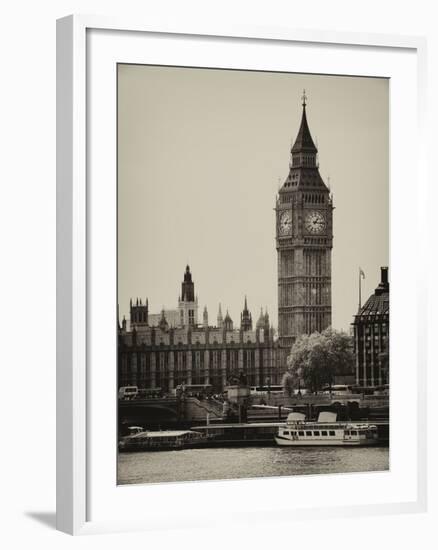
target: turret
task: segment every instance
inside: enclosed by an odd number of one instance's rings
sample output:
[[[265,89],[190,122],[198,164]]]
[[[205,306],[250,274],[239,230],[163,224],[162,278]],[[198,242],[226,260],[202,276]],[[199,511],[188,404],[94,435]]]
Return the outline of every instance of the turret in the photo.
[[[192,276],[189,265],[187,265],[182,284],[181,301],[191,302],[195,302],[194,288],[194,284],[192,280]]]
[[[206,305],[204,308],[203,315],[203,327],[206,328],[208,327],[208,313]]]
[[[165,316],[165,312],[164,307],[161,312],[161,318],[158,326],[162,331],[166,331],[169,327],[168,323]]]
[[[223,318],[221,309],[221,305],[219,302],[219,308],[217,318],[217,327],[219,328],[223,328]]]
[[[266,341],[267,338],[269,338],[269,331],[270,327],[269,320],[269,315],[266,308],[266,313],[263,312],[263,308],[261,308],[259,317],[257,321],[256,328],[260,341]]]
[[[264,326],[265,330],[269,330],[270,326],[270,321],[268,312],[266,307],[266,312],[264,316]]]
[[[131,298],[130,303],[130,321],[131,327],[141,327],[148,326],[148,301],[147,297],[144,305],[141,299],[137,298],[134,306]]]
[[[178,302],[178,306],[180,318],[180,326],[197,326],[198,322],[198,296],[195,297],[194,284],[190,270],[190,266],[187,264],[181,288],[181,296]]]
[[[263,312],[263,308],[261,308],[259,317],[256,324],[256,328],[259,329],[264,329],[265,325],[265,316]]]
[[[229,314],[228,310],[227,310],[225,318],[223,322],[223,327],[225,331],[232,331],[233,329],[233,322]]]
[[[245,295],[244,308],[241,314],[241,322],[240,326],[241,330],[245,331],[252,330],[252,318],[251,314],[248,309],[247,304],[247,298]]]

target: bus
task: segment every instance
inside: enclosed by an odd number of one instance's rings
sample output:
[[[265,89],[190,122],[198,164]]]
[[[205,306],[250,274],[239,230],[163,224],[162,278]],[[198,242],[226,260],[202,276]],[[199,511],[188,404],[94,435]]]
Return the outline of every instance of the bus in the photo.
[[[351,387],[347,385],[341,384],[336,384],[338,385],[326,386],[323,390],[323,394],[328,394],[341,396],[344,395],[348,395],[352,393]]]

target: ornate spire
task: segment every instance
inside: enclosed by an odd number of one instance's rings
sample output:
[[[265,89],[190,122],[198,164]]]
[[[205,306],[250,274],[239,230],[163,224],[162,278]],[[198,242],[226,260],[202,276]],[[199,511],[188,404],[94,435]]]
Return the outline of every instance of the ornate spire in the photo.
[[[317,149],[313,141],[309,128],[306,115],[306,111],[307,97],[304,89],[303,91],[302,102],[302,107],[303,107],[301,123],[296,139],[291,151],[294,153],[304,152],[311,153],[317,153]]]
[[[260,313],[260,315],[256,325],[256,328],[264,328],[265,322],[265,317],[263,312],[263,308],[261,308]]]
[[[160,329],[162,330],[166,330],[168,327],[168,323],[165,314],[164,306],[161,312],[161,318],[159,324]]]
[[[229,314],[228,310],[227,309],[226,314],[223,324],[223,328],[228,331],[232,331],[233,329],[233,322]]]
[[[222,328],[223,326],[223,318],[221,308],[221,303],[219,303],[219,308],[217,318],[217,324],[218,328]]]
[[[303,91],[302,102],[302,114],[301,123],[294,143],[291,149],[291,156],[289,164],[289,173],[282,187],[279,192],[280,196],[286,194],[288,198],[291,193],[305,189],[305,191],[315,190],[329,192],[319,172],[318,150],[312,138],[307,120],[306,110],[307,104],[307,96],[305,91]]]
[[[247,306],[247,298],[245,294],[244,307],[244,308],[241,314],[241,330],[247,331],[248,330],[252,330],[252,318]]]
[[[265,328],[268,329],[270,328],[270,323],[268,311],[266,306],[265,308],[265,317],[264,315]]]

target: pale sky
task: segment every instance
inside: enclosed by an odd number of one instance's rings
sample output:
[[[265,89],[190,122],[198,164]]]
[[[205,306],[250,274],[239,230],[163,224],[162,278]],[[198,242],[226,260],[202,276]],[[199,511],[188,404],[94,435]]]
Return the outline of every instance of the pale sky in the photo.
[[[358,306],[358,267],[366,273],[361,294],[365,300],[379,283],[380,265],[389,265],[389,83],[386,79],[125,65],[119,65],[118,94],[118,296],[121,316],[129,317],[129,297],[149,297],[149,313],[176,308],[186,263],[190,264],[199,304],[201,322],[204,305],[208,308],[210,324],[215,324],[220,301],[224,315],[228,308],[235,325],[239,325],[245,293],[255,321],[261,309],[267,307],[274,326],[278,326],[277,297],[277,255],[275,247],[275,196],[288,173],[291,142],[296,138],[301,118],[301,95],[304,87],[307,95],[307,116],[310,130],[319,150],[320,172],[325,182],[329,178],[334,197],[334,245],[332,253],[332,319],[334,328],[348,330]]]

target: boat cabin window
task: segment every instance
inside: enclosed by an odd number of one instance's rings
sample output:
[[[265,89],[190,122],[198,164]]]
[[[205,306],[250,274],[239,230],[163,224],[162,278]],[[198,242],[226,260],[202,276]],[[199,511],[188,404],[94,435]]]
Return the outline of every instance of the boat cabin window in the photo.
[[[352,430],[351,433],[351,435],[356,435],[359,433],[355,430]]]
[[[285,434],[283,435],[290,435],[290,433],[291,432],[287,431],[282,432]]]
[[[321,436],[327,436],[327,431],[321,431]]]
[[[298,435],[300,436],[304,436],[304,431],[298,431]]]
[[[306,431],[306,436],[312,436],[312,432],[310,431]]]
[[[321,435],[320,434],[320,432],[318,431],[314,431],[314,435],[317,436]]]
[[[335,436],[335,431],[330,430],[329,433],[330,436]]]

